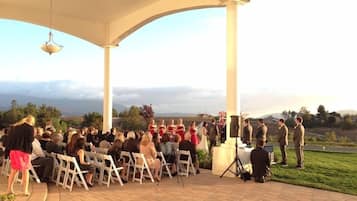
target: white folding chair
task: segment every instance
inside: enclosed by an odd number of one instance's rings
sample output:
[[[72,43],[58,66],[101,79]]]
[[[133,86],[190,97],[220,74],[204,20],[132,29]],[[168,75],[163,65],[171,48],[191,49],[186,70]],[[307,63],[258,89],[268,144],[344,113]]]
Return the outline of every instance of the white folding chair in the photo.
[[[65,158],[64,155],[60,154],[58,154],[56,155],[59,161],[58,169],[57,171],[56,182],[56,186],[63,186],[61,187],[65,188],[66,179],[67,175],[67,166],[70,166],[67,163]]]
[[[113,159],[111,155],[99,154],[97,152],[97,158],[99,159],[101,167],[99,169],[100,171],[99,184],[106,184],[108,188],[110,184],[110,183],[115,180],[116,180],[121,184],[119,185],[123,186],[123,183],[120,177],[119,171],[123,169],[123,167],[116,167],[116,166]],[[107,175],[104,174],[107,173]],[[109,164],[106,163],[108,162]]]
[[[96,169],[100,169],[101,167],[101,162],[99,158],[98,160],[98,153],[94,152],[91,152],[85,151],[84,154],[87,162],[91,163]],[[100,179],[100,175],[97,174],[97,172],[96,170],[93,176],[94,180],[99,181]]]
[[[10,159],[4,159],[3,162],[1,170],[1,175],[5,176],[9,176],[11,168],[10,167]]]
[[[152,182],[154,183],[154,181],[150,168],[144,155],[145,154],[139,153],[132,153],[135,162],[134,163],[133,182],[138,181],[142,184],[142,179],[143,181],[144,177],[149,177]],[[136,178],[136,174],[137,170],[139,173],[139,178]],[[145,172],[144,172],[146,169],[147,175],[144,175]]]
[[[37,183],[41,183],[41,182],[34,168],[35,166],[35,168],[37,167],[41,167],[38,165],[34,165],[34,166],[31,164],[30,163],[29,176],[29,177]],[[22,178],[22,174],[20,170],[15,176],[14,180],[19,183],[22,183],[21,176]]]
[[[162,176],[164,170],[165,172],[169,177],[171,180],[172,178],[171,172],[169,167],[173,166],[172,165],[171,163],[167,163],[165,158],[162,152],[158,152],[158,157],[161,158],[160,174],[160,179]]]
[[[59,165],[57,157],[57,154],[52,152],[53,153],[49,153],[45,151],[44,152],[46,156],[47,157],[51,157],[53,160],[53,168],[51,177],[51,181],[56,182],[57,170],[58,172]]]
[[[189,151],[181,150],[179,150],[177,154],[178,158],[177,159],[177,167],[178,175],[182,175],[188,177],[192,169],[193,176],[194,175],[196,175],[196,171],[192,162],[192,160],[191,155]]]
[[[57,156],[60,160],[60,165],[57,177],[57,180],[56,185],[58,182],[58,184],[63,186],[63,188],[68,189],[72,192],[74,182],[75,180],[78,186],[83,185],[86,190],[89,190],[86,182],[83,175],[89,171],[84,171],[80,170],[80,168],[75,158],[69,156],[58,154]],[[61,175],[64,170],[65,174],[63,178],[63,182],[60,182]],[[65,169],[65,170],[62,169],[66,168]]]
[[[129,181],[130,169],[135,167],[133,166],[135,166],[134,161],[131,154],[130,153],[130,152],[125,151],[121,151],[120,155],[120,159],[122,162],[124,167],[126,167],[126,177],[127,181]]]
[[[30,177],[35,181],[38,183],[42,183],[41,182],[34,168],[39,167],[41,166],[37,165],[33,165],[31,164],[29,172],[30,173]]]

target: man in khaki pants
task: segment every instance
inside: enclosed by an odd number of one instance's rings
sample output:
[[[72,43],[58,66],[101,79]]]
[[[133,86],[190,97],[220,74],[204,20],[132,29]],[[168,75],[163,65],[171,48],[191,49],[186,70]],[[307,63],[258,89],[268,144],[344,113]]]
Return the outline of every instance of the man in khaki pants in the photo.
[[[303,169],[304,157],[303,148],[304,150],[304,137],[305,129],[303,125],[302,124],[303,120],[301,117],[297,117],[295,120],[296,125],[295,127],[293,139],[295,147],[296,154],[297,160],[297,164],[296,168],[301,169]]]

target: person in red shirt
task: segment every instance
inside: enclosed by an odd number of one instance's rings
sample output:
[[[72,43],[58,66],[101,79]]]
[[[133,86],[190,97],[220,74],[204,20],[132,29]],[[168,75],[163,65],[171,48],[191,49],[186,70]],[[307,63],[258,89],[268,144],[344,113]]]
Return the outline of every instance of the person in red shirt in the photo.
[[[189,131],[191,135],[191,142],[195,147],[199,144],[199,140],[197,134],[197,130],[195,121],[192,121],[190,125]]]
[[[183,119],[180,118],[179,121],[178,125],[176,127],[176,135],[177,133],[180,137],[182,141],[184,139],[185,131],[185,125],[183,123]]]
[[[153,118],[148,126],[148,130],[152,136],[156,131],[157,133],[157,126],[154,119]]]
[[[159,126],[159,135],[162,136],[164,136],[162,135],[166,133],[166,128],[165,121],[163,120],[161,120],[161,122]]]
[[[168,133],[171,133],[169,134],[174,135],[176,132],[176,125],[174,124],[174,120],[171,120],[171,124],[167,127]]]

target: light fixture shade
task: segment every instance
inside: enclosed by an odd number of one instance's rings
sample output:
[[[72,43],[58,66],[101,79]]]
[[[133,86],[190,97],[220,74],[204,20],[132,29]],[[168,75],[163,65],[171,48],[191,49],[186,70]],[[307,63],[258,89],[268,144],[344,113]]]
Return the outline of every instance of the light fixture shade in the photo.
[[[50,54],[58,52],[64,47],[62,46],[51,43],[47,42],[41,46],[41,49],[46,52]]]
[[[49,40],[42,45],[41,48],[44,51],[50,54],[51,55],[53,53],[59,52],[63,47],[63,46],[56,44],[53,40],[53,35],[51,31],[49,33]]]

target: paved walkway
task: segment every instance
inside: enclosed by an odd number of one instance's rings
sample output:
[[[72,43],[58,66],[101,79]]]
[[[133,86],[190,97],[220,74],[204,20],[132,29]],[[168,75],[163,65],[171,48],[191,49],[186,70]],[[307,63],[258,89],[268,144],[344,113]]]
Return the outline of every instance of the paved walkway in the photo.
[[[203,170],[201,174],[187,178],[182,177],[170,179],[166,178],[159,184],[152,184],[147,181],[143,184],[129,182],[122,187],[117,184],[113,184],[109,187],[96,185],[87,192],[82,188],[74,187],[73,192],[59,188],[54,185],[49,185],[48,201],[65,201],[69,200],[84,201],[115,201],[119,200],[134,201],[166,201],[166,200],[181,201],[270,201],[357,201],[357,196],[353,196],[340,193],[326,191],[310,188],[274,182],[262,184],[258,184],[251,181],[244,182],[237,178],[220,178],[213,175],[208,171]]]
[[[14,186],[14,189],[16,197],[15,201],[45,201],[47,196],[47,185],[44,183],[38,184],[34,182],[31,182],[29,187],[31,194],[30,196],[26,196],[22,194],[22,188],[20,184],[18,183],[17,182]],[[0,176],[0,195],[6,194],[7,186],[7,178],[4,176]]]

